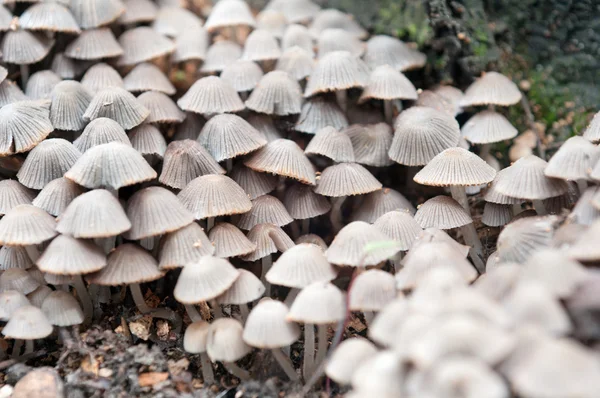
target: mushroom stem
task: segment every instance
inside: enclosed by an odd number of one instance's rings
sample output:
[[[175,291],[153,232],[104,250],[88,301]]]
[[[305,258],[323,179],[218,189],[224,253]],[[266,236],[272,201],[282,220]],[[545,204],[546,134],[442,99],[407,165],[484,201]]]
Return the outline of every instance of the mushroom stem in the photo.
[[[483,248],[478,236],[475,228],[473,223],[470,223],[461,227],[460,228],[466,245],[471,246],[469,254],[477,270],[482,274],[485,272],[485,265],[483,253]]]
[[[36,245],[27,245],[26,247],[25,245],[25,250],[28,256],[31,260],[35,264],[40,256],[40,251],[34,246]]]
[[[245,324],[249,314],[249,309],[248,304],[244,303],[245,304],[240,304],[239,307],[241,317],[243,324]]]
[[[21,77],[22,87],[24,87],[28,84],[27,83],[29,76],[29,65],[20,65],[20,69]]]
[[[63,345],[68,348],[73,346],[74,345],[74,341],[72,337],[67,328],[63,327],[59,327],[58,330],[59,336],[62,341]]]
[[[512,207],[513,216],[515,216],[520,213],[521,213],[522,210],[521,203],[516,203],[518,204],[513,204]]]
[[[215,380],[213,371],[212,364],[206,352],[200,353],[201,368],[203,379],[205,385],[210,385],[214,384]]]
[[[192,322],[201,321],[205,320],[197,309],[195,305],[191,304],[185,304],[185,309],[188,315]]]
[[[483,144],[482,146],[481,144],[479,156],[483,159],[486,160],[487,157],[490,156],[491,145],[489,144]]]
[[[538,215],[546,215],[548,214],[545,206],[542,200],[532,200],[532,203],[534,208]]]
[[[173,330],[176,332],[180,332],[182,325],[182,321],[179,315],[173,311],[167,308],[152,308],[147,305],[144,298],[138,283],[134,283],[129,285],[132,296],[138,310],[143,314],[147,314],[155,318],[164,319],[171,322],[173,326]]]
[[[24,355],[32,353],[34,351],[35,341],[33,340],[26,340],[25,343],[25,350],[23,354]]]
[[[343,196],[341,197],[337,197],[332,200],[332,208],[330,212],[330,219],[333,229],[335,233],[339,232],[343,227],[342,220],[342,207],[347,197]]]
[[[306,381],[313,369],[315,349],[315,340],[314,325],[310,324],[305,324],[304,329],[304,345],[303,368],[303,376]]]
[[[394,274],[399,271],[402,267],[401,261],[402,261],[404,254],[401,250],[391,258],[389,259],[392,270],[392,274],[393,272]]]
[[[226,169],[227,173],[230,173],[233,167],[233,159],[231,158],[227,159],[226,160]]]
[[[576,181],[578,188],[580,196],[584,193],[588,186],[588,184],[586,180],[581,179]]]
[[[328,326],[326,325],[317,325],[317,330],[318,342],[317,349],[315,357],[314,367],[317,368],[322,362],[325,358],[327,353],[328,343],[328,336],[327,338]]]
[[[339,106],[345,114],[347,110],[347,91],[345,90],[339,90],[335,92],[336,94],[336,99]]]
[[[11,357],[14,358],[18,357],[20,353],[24,341],[21,339],[16,339],[14,342],[11,354]]]
[[[289,357],[283,354],[283,353],[280,349],[276,348],[271,350],[274,357],[291,381],[298,381],[299,377]]]
[[[291,307],[292,304],[300,291],[300,289],[296,288],[291,288],[285,300],[285,304],[288,308]]]
[[[94,239],[94,243],[98,246],[101,247],[106,254],[110,253],[110,251],[114,249],[116,245],[116,236],[111,237],[103,238],[98,238]]]
[[[224,367],[233,375],[237,377],[242,381],[248,381],[250,378],[249,372],[238,367],[235,363],[231,362],[223,362]]]
[[[304,235],[309,233],[310,227],[310,218],[305,219],[301,220],[301,233]]]
[[[215,221],[214,217],[210,217],[207,219],[206,232],[208,232],[214,227]]]
[[[392,100],[384,100],[383,104],[384,106],[384,110],[385,120],[387,124],[393,125],[394,107]]]
[[[456,200],[466,211],[470,216],[471,213],[465,188],[464,186],[457,186],[452,185],[450,188],[452,198]]]
[[[93,317],[94,309],[91,298],[89,294],[85,283],[81,275],[74,275],[72,280],[76,291],[79,298],[81,302],[85,317],[84,324],[88,325],[87,324],[91,323]]]
[[[272,265],[272,258],[270,253],[269,255],[261,259],[262,266],[261,275],[261,280],[264,284],[266,289],[265,291],[265,295],[266,297],[270,297],[271,293],[271,287],[270,283],[267,282],[266,277],[266,273],[268,272]]]
[[[371,325],[375,316],[375,313],[372,311],[364,311],[364,318],[367,326]]]
[[[220,305],[216,300],[211,300],[210,304],[211,304],[213,311],[213,315],[214,319],[223,318],[224,316],[224,314]]]

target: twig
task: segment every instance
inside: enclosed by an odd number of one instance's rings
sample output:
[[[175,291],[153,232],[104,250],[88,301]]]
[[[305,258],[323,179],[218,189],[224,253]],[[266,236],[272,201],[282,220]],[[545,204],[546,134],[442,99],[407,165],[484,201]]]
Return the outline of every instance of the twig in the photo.
[[[44,349],[38,351],[27,354],[22,355],[16,358],[10,359],[0,362],[0,370],[2,370],[8,368],[17,363],[27,361],[27,360],[43,356],[47,354],[47,351]]]
[[[540,131],[537,126],[528,100],[526,95],[522,95],[521,100],[521,104],[525,114],[529,127],[533,130],[537,137],[537,145],[538,153],[540,158],[545,159],[545,138],[543,132]]]

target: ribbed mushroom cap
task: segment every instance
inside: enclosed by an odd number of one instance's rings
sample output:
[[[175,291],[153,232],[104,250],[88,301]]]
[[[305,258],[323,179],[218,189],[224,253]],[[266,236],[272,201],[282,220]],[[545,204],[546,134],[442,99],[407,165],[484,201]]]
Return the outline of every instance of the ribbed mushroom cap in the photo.
[[[517,86],[508,77],[496,72],[486,72],[470,86],[465,92],[460,104],[462,107],[481,105],[493,105],[508,106],[518,103],[521,99],[522,95]]]
[[[46,285],[40,285],[38,288],[28,295],[27,296],[27,297],[31,304],[39,308],[41,308],[42,304],[45,299],[53,290],[49,287]]]
[[[334,350],[325,367],[325,371],[326,375],[337,383],[342,384],[350,384],[353,375],[357,368],[367,360],[379,352],[375,345],[365,338],[359,337],[352,337],[341,342],[338,347]]]
[[[366,63],[373,69],[386,64],[392,66],[395,70],[404,71],[423,67],[426,62],[426,55],[417,51],[412,49],[405,43],[393,37],[382,35],[378,35],[370,38],[367,42],[366,52],[364,58]]]
[[[592,120],[586,129],[583,133],[583,138],[584,138],[594,143],[600,142],[600,111],[594,115]]]
[[[183,346],[185,351],[191,354],[200,354],[206,352],[206,343],[208,332],[210,328],[210,324],[207,322],[200,320],[201,321],[196,321],[187,326],[184,334],[183,341]]]
[[[63,5],[53,2],[45,2],[33,5],[25,10],[19,18],[19,24],[23,29],[32,30],[38,30],[54,32],[59,32],[77,34],[81,32],[80,28],[68,8]]]
[[[263,71],[257,64],[251,61],[239,59],[226,66],[223,70],[220,75],[221,80],[227,83],[238,92],[245,92],[253,90],[256,87],[263,76]]]
[[[252,92],[249,98],[245,103],[247,108],[256,112],[281,116],[295,114],[300,114],[302,102],[302,97],[300,85],[285,72],[281,71],[272,71],[263,76],[257,86]]]
[[[207,149],[216,161],[221,161],[234,158],[254,151],[264,146],[267,142],[260,133],[247,122],[239,116],[230,114],[221,114],[213,117],[204,125],[198,137],[198,142]]]
[[[131,146],[130,141],[126,134],[124,129],[115,121],[109,118],[101,117],[94,120],[87,124],[81,135],[72,143],[80,152],[85,153],[89,149],[98,145],[106,144],[112,142],[119,142]]]
[[[256,25],[257,29],[261,29],[266,30],[278,39],[282,38],[288,24],[288,22],[283,12],[278,10],[270,9],[265,9],[256,15]]]
[[[50,243],[36,262],[39,269],[43,272],[60,275],[77,275],[86,274],[97,271],[103,268],[107,263],[105,255],[101,248],[89,241],[74,238],[67,235],[59,235]]]
[[[33,199],[35,196],[35,192],[29,189],[16,180],[4,180],[0,182],[0,216],[5,214],[11,210],[14,207],[21,204],[31,204]]]
[[[85,65],[82,63],[77,64],[76,61],[68,57],[62,52],[54,55],[51,66],[52,71],[62,78],[65,79],[73,79],[79,76],[83,71]]]
[[[367,125],[353,125],[341,130],[350,137],[357,163],[375,167],[381,167],[390,166],[393,162],[388,155],[393,139],[393,134],[390,126],[386,123],[379,123]]]
[[[223,222],[215,225],[209,232],[209,238],[215,249],[214,256],[222,258],[236,257],[248,254],[256,250],[257,246],[246,237],[241,230],[232,224]]]
[[[156,91],[171,95],[175,94],[176,90],[165,74],[156,66],[150,63],[141,63],[133,68],[125,77],[123,80],[124,88],[131,92],[135,92]]]
[[[448,196],[440,195],[428,200],[419,207],[415,215],[415,220],[424,228],[428,228],[432,227],[445,230],[460,227],[472,223],[471,217],[457,201]]]
[[[54,88],[51,95],[50,119],[55,129],[70,131],[80,131],[85,127],[86,123],[82,118],[92,98],[92,94],[79,82],[70,80],[58,83]]]
[[[249,230],[258,224],[269,223],[282,227],[292,222],[293,218],[289,214],[283,204],[276,197],[268,195],[263,195],[252,201],[252,208],[247,212],[241,215],[237,225],[240,229]]]
[[[310,134],[315,134],[322,129],[328,126],[333,127],[337,129],[341,129],[349,125],[344,113],[335,102],[329,101],[322,97],[315,97],[306,101],[302,107],[301,113],[294,129],[298,131]]]
[[[222,40],[216,42],[209,47],[206,53],[202,67],[200,68],[200,72],[206,73],[221,72],[227,66],[242,57],[242,48],[236,43],[226,40]]]
[[[15,82],[9,79],[4,79],[0,84],[0,106],[3,107],[6,105],[11,104],[15,102],[29,100],[29,97],[27,97]]]
[[[197,177],[209,174],[225,174],[225,172],[206,150],[205,148],[196,141],[190,140],[184,140],[180,141],[174,141],[170,143],[164,155],[163,167],[159,180],[162,184],[178,189],[182,189],[191,181]]]
[[[30,305],[26,305],[21,307],[14,311],[10,319],[2,331],[3,336],[10,338],[25,340],[32,340],[45,338],[52,333],[53,328],[44,314],[41,309]]]
[[[185,227],[167,234],[161,239],[159,255],[159,269],[166,270],[182,267],[188,263],[199,260],[202,256],[211,255],[215,252],[215,248],[201,227],[195,223],[191,223]]]
[[[49,103],[40,101],[20,101],[5,105],[0,108],[0,130],[4,132],[0,138],[0,156],[4,156],[15,153],[25,152],[30,150],[45,138],[53,131],[53,127],[49,118]],[[26,130],[22,126],[27,126]]]
[[[316,179],[314,168],[300,147],[294,141],[285,139],[278,139],[268,143],[268,144],[256,152],[244,162],[246,166],[256,171],[270,173],[298,180],[303,183],[311,185],[315,185]]]
[[[459,114],[463,111],[460,105],[460,102],[464,94],[461,90],[455,87],[447,85],[439,86],[433,90],[434,93],[442,97],[451,104],[453,105],[454,109],[454,115]]]
[[[39,277],[44,283],[56,286],[65,285],[73,285],[73,276],[64,275],[52,274],[47,273],[43,274],[39,270],[35,269],[38,273]]]
[[[224,293],[217,298],[217,303],[224,305],[231,305],[229,304],[239,305],[249,303],[258,299],[262,296],[265,291],[265,287],[261,281],[252,272],[242,269],[239,270],[239,275],[232,286]]]
[[[86,279],[91,283],[103,286],[115,286],[154,281],[161,278],[163,274],[158,267],[157,261],[153,258],[151,254],[139,246],[131,243],[127,243],[120,245],[108,255],[107,264],[103,269],[96,273],[90,275]]]
[[[265,349],[271,349],[288,346],[295,342],[300,337],[300,329],[297,324],[286,320],[289,311],[287,307],[284,303],[274,300],[267,300],[261,302],[253,309],[249,315],[244,328],[243,338],[246,343],[253,347]]]
[[[95,188],[104,187],[116,189],[156,178],[156,173],[144,159],[140,153],[130,146],[119,142],[110,142],[110,143],[94,146],[86,151],[65,175],[65,177],[87,188]]]
[[[495,227],[503,226],[510,222],[513,216],[512,208],[510,205],[498,204],[491,202],[487,202],[484,207],[483,214],[481,220],[483,224],[488,226]]]
[[[269,116],[269,115],[257,113],[251,113],[246,117],[246,121],[249,123],[269,142],[282,138],[282,134],[275,125],[272,117]]]
[[[129,239],[136,240],[160,235],[180,229],[187,225],[191,224],[194,220],[193,216],[172,192],[164,188],[155,186],[142,189],[136,192],[128,201],[126,210],[127,216],[131,222],[132,226],[130,230],[126,232],[125,236]]]
[[[306,235],[302,235],[295,240],[295,244],[297,245],[304,244],[312,244],[317,246],[323,251],[327,250],[328,247],[324,240],[319,236],[315,234],[304,234]]]
[[[365,396],[390,397],[397,396],[398,391],[402,391],[404,372],[401,361],[397,354],[389,350],[384,350],[375,354],[360,364],[354,372],[351,381],[353,389],[351,393],[347,395],[347,398],[357,398]]]
[[[286,19],[290,23],[308,22],[321,10],[319,5],[310,0],[271,0],[265,7],[266,10],[276,10],[281,12],[285,15]]]
[[[583,233],[578,240],[573,243],[569,248],[569,257],[582,261],[597,261],[600,257],[600,247],[597,243],[597,238],[600,231],[600,220],[595,220]]]
[[[588,276],[587,271],[582,265],[568,257],[566,253],[557,249],[542,249],[532,254],[526,262],[522,274],[522,278],[539,282],[553,295],[560,298],[567,298],[574,294],[580,284],[584,283]]]
[[[249,231],[247,236],[250,241],[256,245],[256,249],[252,252],[242,257],[243,261],[255,261],[263,258],[273,253],[280,252],[284,252],[294,246],[294,243],[288,235],[278,226],[271,224],[258,224]]]
[[[53,88],[63,79],[51,70],[43,70],[32,74],[29,78],[25,89],[27,97],[23,96],[25,100],[28,97],[35,100],[50,99]]]
[[[175,50],[175,46],[173,42],[149,27],[140,26],[126,31],[119,37],[118,41],[123,50],[122,54],[118,59],[117,63],[122,66],[133,65],[153,59],[171,53]]]
[[[497,251],[501,261],[506,262],[524,263],[528,259],[530,255],[544,247],[550,246],[552,242],[552,238],[554,231],[554,225],[557,221],[556,216],[547,216],[545,217],[530,217],[524,218],[511,222],[503,229],[498,238],[497,245]]]
[[[207,31],[203,28],[193,28],[185,31],[176,36],[174,40],[175,44],[175,50],[170,57],[173,62],[183,62],[193,60],[204,60],[207,55],[208,47],[210,43],[210,39]]]
[[[356,37],[363,38],[367,36],[368,32],[363,28],[359,24],[352,15],[343,12],[336,9],[331,8],[322,10],[315,14],[312,22],[309,28],[310,32],[314,37],[318,37],[325,29],[333,29],[335,28],[344,30]]]
[[[54,291],[47,296],[43,302],[41,308],[50,323],[55,326],[64,327],[82,324],[85,318],[81,308],[76,298],[68,292],[64,291]]]
[[[6,63],[22,65],[27,65],[35,63],[45,58],[52,48],[54,41],[50,39],[39,37],[32,32],[20,29],[10,30],[5,33],[0,46],[3,60]]]
[[[568,180],[588,180],[590,173],[600,158],[600,149],[582,137],[575,136],[568,139],[550,159],[543,173],[549,177],[558,178]]]
[[[11,12],[7,8],[2,5],[0,5],[0,31],[8,31],[11,27],[12,22],[13,24],[13,16]]]
[[[368,68],[364,62],[346,51],[335,51],[324,55],[316,64],[308,80],[304,96],[309,97],[319,93],[333,91],[349,89],[355,87],[362,87],[368,82]]]
[[[220,318],[212,322],[208,332],[206,348],[209,358],[213,361],[234,362],[240,359],[250,352],[251,348],[242,340],[243,326],[239,321],[231,318]]]
[[[181,111],[172,99],[162,92],[152,91],[147,91],[138,96],[138,102],[151,112],[145,120],[146,123],[179,123],[183,121],[185,117],[185,113]]]
[[[351,140],[348,135],[335,129],[334,127],[328,126],[319,130],[311,140],[305,149],[305,153],[308,155],[320,155],[328,158],[335,162],[355,162],[354,153]]]
[[[22,204],[14,207],[4,215],[0,222],[0,244],[11,246],[22,246],[39,244],[56,236],[56,220],[43,210],[28,204]]]
[[[8,269],[17,268],[24,269],[28,269],[32,267],[33,263],[27,252],[26,247],[18,246],[3,246],[0,250],[0,270],[4,271]]]
[[[352,311],[380,311],[389,303],[393,301],[396,297],[396,282],[393,275],[384,271],[376,269],[372,269],[361,273],[354,279],[349,294],[349,309]]]
[[[391,211],[398,210],[407,212],[411,215],[414,214],[415,210],[412,204],[399,192],[387,187],[364,196],[363,200],[359,207],[358,206],[352,215],[352,221],[364,221],[369,223],[373,223],[382,215]]]
[[[89,106],[83,116],[84,119],[91,121],[97,118],[102,117],[110,118],[116,121],[125,129],[130,129],[142,123],[149,115],[150,111],[146,108],[130,93],[122,88],[113,86],[102,90],[95,94]]]
[[[118,72],[114,68],[107,64],[103,63],[99,63],[90,67],[83,76],[80,83],[90,91],[93,95],[102,90],[111,86],[124,87],[124,83],[122,78]]]
[[[335,323],[344,317],[345,313],[345,300],[344,293],[334,285],[328,282],[321,281],[315,282],[305,287],[299,292],[290,309],[287,318],[288,320],[307,324],[316,324],[321,325]]]
[[[476,144],[485,144],[498,142],[514,138],[518,133],[517,129],[501,114],[490,110],[485,110],[478,113],[469,119],[461,129],[462,136],[470,142]]]
[[[252,201],[258,197],[269,193],[275,189],[278,182],[276,177],[270,174],[257,172],[241,164],[235,167],[234,167],[231,173],[231,178],[242,187]]]
[[[507,168],[502,173],[501,178],[497,179],[495,183],[495,189],[500,193],[512,197],[530,200],[544,199],[561,195],[567,192],[568,186],[566,182],[558,179],[548,177],[543,173],[547,166],[547,162],[540,158],[534,155],[529,155],[520,159]]]
[[[454,147],[445,150],[434,157],[428,164],[415,175],[414,181],[422,185],[437,186],[469,186],[486,184],[492,181],[496,175],[496,171],[483,160],[473,153],[458,147]]]
[[[226,27],[245,26],[255,27],[255,21],[250,8],[247,3],[242,0],[223,0],[214,5],[204,27],[210,32]]]
[[[231,287],[241,273],[236,269],[225,259],[208,256],[203,256],[199,260],[189,263],[184,266],[178,279],[174,291],[174,295],[177,301],[186,304],[194,304],[213,299],[222,294]]]
[[[330,263],[341,266],[364,267],[377,264],[388,259],[399,251],[398,245],[369,248],[369,245],[385,242],[389,242],[391,239],[370,224],[360,221],[356,221],[348,224],[340,230],[329,247],[326,252],[327,259]]]
[[[418,106],[422,106],[432,108],[439,112],[447,114],[453,117],[455,116],[455,106],[444,97],[430,90],[419,90],[418,97],[414,104],[414,105]]]
[[[390,100],[396,99],[417,100],[417,91],[411,82],[400,72],[396,70],[389,65],[382,65],[374,69],[371,73],[368,81],[358,103],[371,99]]]
[[[504,178],[504,174],[506,169],[503,169],[497,172],[496,176],[485,192],[484,199],[487,202],[505,205],[520,204],[524,200],[515,198],[505,195],[501,193],[496,189],[498,181]]]
[[[172,37],[176,37],[189,30],[197,29],[202,27],[202,22],[200,18],[191,11],[181,7],[162,6],[158,11],[155,19],[152,24],[152,28],[162,35]]]
[[[254,30],[246,39],[244,46],[244,50],[242,55],[242,59],[252,61],[259,61],[274,60],[280,58],[281,52],[277,39],[267,30],[258,28]]]
[[[459,140],[460,134],[459,126],[456,120],[452,117],[430,108],[424,107],[412,107],[402,112],[395,121],[395,134],[389,152],[389,157],[396,162],[408,166],[418,166],[426,164],[437,155],[446,149],[456,146]]]
[[[362,166],[356,163],[341,163],[330,166],[323,170],[315,190],[316,193],[324,196],[333,197],[360,195],[376,191],[382,189],[382,184],[366,169]]]
[[[66,47],[64,53],[67,57],[79,60],[98,60],[104,58],[110,58],[119,56],[123,54],[123,50],[117,41],[111,30],[108,28],[95,29],[85,30]]]
[[[165,139],[160,130],[155,126],[147,123],[143,123],[130,131],[128,135],[132,145],[137,151],[145,157],[155,157],[162,159],[167,149],[167,144]]]
[[[216,76],[208,76],[196,81],[188,90],[177,102],[181,109],[192,112],[208,115],[242,111],[244,109],[244,105],[236,91],[232,86]]]
[[[30,303],[26,296],[22,293],[18,291],[14,290],[8,290],[0,293],[0,320],[8,321],[16,310],[21,307],[30,305]]]
[[[205,175],[193,179],[178,195],[178,197],[186,208],[193,213],[194,218],[198,220],[206,218],[245,213],[251,209],[252,205],[251,201],[241,187],[234,181],[228,177],[223,175]]]
[[[294,288],[303,288],[315,282],[328,282],[336,278],[337,274],[337,270],[328,262],[323,251],[319,246],[308,243],[303,243],[292,247],[283,253],[266,274],[267,281],[272,284]]]
[[[72,13],[80,27],[84,29],[88,29],[110,24],[115,21],[125,12],[125,8],[121,0],[71,0],[69,6]]]
[[[293,184],[287,188],[284,197],[283,202],[290,216],[296,220],[301,219],[301,220],[308,219],[322,215],[328,212],[331,208],[331,204],[326,197],[316,194],[311,187],[303,184]]]
[[[130,229],[131,224],[119,202],[110,192],[103,189],[96,189],[80,195],[73,199],[66,209],[62,212],[58,218],[57,231],[63,234],[73,235],[76,238],[100,238],[114,236],[118,235]]]
[[[175,135],[171,138],[175,141],[183,140],[187,139],[196,140],[198,136],[206,121],[202,115],[196,113],[190,112],[186,112],[186,117],[182,123],[176,126],[175,131]]]
[[[4,271],[0,276],[0,292],[4,292],[14,290],[24,294],[28,294],[35,290],[40,284],[28,271],[18,268],[12,268]]]
[[[311,59],[314,55],[314,45],[312,37],[306,26],[298,24],[292,24],[287,26],[284,35],[282,39],[282,49],[285,51],[291,48],[295,47],[299,47],[307,52],[311,55]]]
[[[318,58],[321,58],[328,53],[336,51],[346,51],[359,58],[363,53],[365,49],[364,43],[360,41],[360,39],[347,30],[339,28],[328,28],[321,31],[317,38]]]
[[[278,60],[275,68],[276,70],[286,72],[289,76],[298,81],[301,81],[310,75],[313,69],[315,64],[312,53],[298,46],[294,46],[285,50]]]
[[[414,218],[409,212],[400,210],[395,211],[389,211],[381,216],[374,222],[373,226],[383,233],[389,238],[399,243],[399,247],[403,251],[409,250],[419,234],[422,230],[421,226],[416,222]]]
[[[158,9],[157,5],[151,0],[122,0],[122,2],[125,7],[125,11],[119,18],[119,23],[126,25],[153,21],[156,17]]]

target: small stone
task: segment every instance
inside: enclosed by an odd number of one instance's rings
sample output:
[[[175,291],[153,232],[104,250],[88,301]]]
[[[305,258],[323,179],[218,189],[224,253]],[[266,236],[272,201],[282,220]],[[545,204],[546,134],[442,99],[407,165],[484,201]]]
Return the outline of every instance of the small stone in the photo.
[[[150,330],[152,323],[152,317],[145,316],[137,320],[129,323],[129,328],[132,334],[141,339],[145,341],[149,340],[150,334]]]
[[[64,398],[64,387],[62,382],[56,371],[54,369],[46,367],[33,370],[24,377],[15,385],[12,397],[15,398]]]
[[[98,374],[100,377],[109,378],[112,376],[113,372],[111,369],[107,368],[101,368],[98,373]]]

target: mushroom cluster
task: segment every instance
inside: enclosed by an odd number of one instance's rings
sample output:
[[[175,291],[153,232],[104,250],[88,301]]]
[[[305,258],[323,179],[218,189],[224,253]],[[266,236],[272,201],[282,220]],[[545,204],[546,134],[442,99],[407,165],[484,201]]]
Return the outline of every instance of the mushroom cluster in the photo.
[[[370,36],[352,16],[334,9],[322,9],[310,0],[271,0],[263,10],[252,10],[244,0],[220,0],[208,8],[204,2],[133,0],[70,0],[64,1],[6,1],[0,7],[2,65],[0,71],[0,306],[3,336],[15,341],[0,353],[18,359],[33,351],[36,340],[58,336],[67,348],[81,343],[78,330],[95,324],[109,307],[134,304],[136,314],[167,322],[174,337],[198,363],[205,387],[218,383],[215,362],[241,381],[252,379],[252,369],[244,359],[257,349],[279,366],[275,374],[304,386],[304,394],[326,377],[338,384],[348,397],[491,398],[595,398],[599,395],[600,273],[592,267],[600,262],[600,148],[600,112],[583,134],[569,139],[547,160],[526,151],[505,169],[489,145],[518,136],[502,108],[519,104],[523,95],[509,77],[493,71],[484,74],[463,91],[450,85],[418,90],[409,78],[427,62],[424,54],[393,36]],[[461,127],[455,116],[471,116]]]

